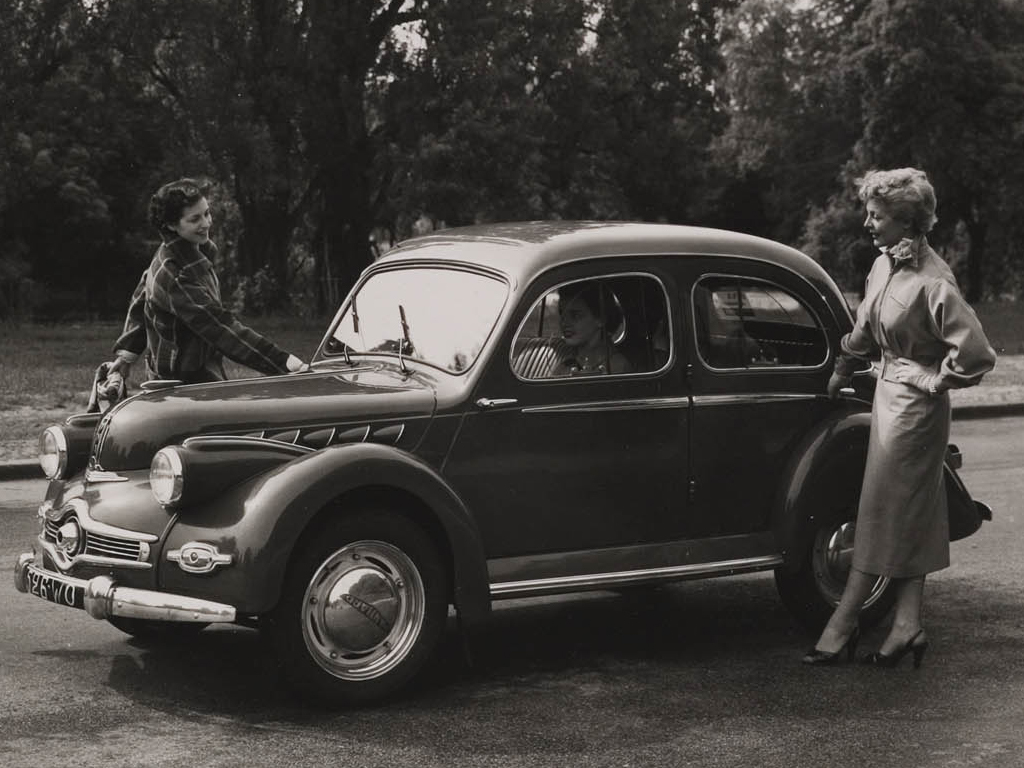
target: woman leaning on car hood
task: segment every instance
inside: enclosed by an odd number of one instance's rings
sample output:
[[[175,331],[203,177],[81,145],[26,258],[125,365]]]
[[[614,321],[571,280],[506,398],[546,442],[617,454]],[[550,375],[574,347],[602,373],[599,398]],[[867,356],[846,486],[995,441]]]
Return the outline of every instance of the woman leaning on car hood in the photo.
[[[113,346],[117,358],[109,364],[108,373],[119,373],[126,378],[132,364],[145,352],[148,378],[172,379],[192,384],[226,379],[223,363],[225,357],[265,374],[278,374],[301,370],[305,365],[298,357],[283,350],[262,335],[241,323],[222,305],[219,282],[212,263],[217,249],[210,237],[212,218],[204,184],[185,178],[161,186],[150,200],[149,220],[158,229],[162,241],[133,293],[122,333]]]
[[[948,390],[976,385],[995,364],[995,354],[973,310],[962,297],[950,268],[929,245],[925,236],[935,224],[935,193],[925,173],[912,167],[871,172],[859,180],[859,196],[867,210],[864,224],[881,253],[872,266],[853,330],[842,339],[842,350],[827,388],[832,398],[848,383],[857,358],[879,360],[881,365],[873,403],[867,461],[858,510],[852,565],[842,598],[817,643],[802,659],[809,664],[835,663],[844,649],[852,659],[859,638],[858,613],[878,576],[887,576],[895,582],[896,601],[893,625],[878,651],[863,656],[864,662],[888,668],[910,653],[919,667],[929,642],[920,623],[925,575],[949,566],[949,536],[943,465],[949,435],[951,411]]]

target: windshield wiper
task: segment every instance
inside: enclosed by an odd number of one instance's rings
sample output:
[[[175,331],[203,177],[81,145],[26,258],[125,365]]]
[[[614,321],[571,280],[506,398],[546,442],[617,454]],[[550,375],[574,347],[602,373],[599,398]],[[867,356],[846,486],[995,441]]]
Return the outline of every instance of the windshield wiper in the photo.
[[[353,294],[351,301],[350,308],[352,316],[353,332],[354,334],[358,335],[359,331],[359,322],[355,294]],[[343,351],[346,363],[351,367],[353,364],[350,355],[350,346],[346,343],[343,342]]]
[[[400,367],[403,373],[407,374],[409,372],[404,360],[403,351],[406,346],[411,350],[412,346],[409,333],[409,326],[407,322],[404,306],[399,305],[400,320],[402,328],[402,339],[399,340],[398,347],[398,357]]]

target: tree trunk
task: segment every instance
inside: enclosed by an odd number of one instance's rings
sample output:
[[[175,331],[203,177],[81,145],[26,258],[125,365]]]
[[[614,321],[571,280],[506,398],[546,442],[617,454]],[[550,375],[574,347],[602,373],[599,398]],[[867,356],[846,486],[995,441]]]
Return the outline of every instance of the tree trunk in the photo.
[[[987,231],[987,224],[977,220],[973,215],[968,217],[966,223],[970,240],[967,263],[967,284],[964,294],[966,300],[972,304],[979,302],[983,297],[984,271]]]
[[[324,276],[331,281],[325,292],[325,299],[340,303],[357,281],[361,273],[372,261],[370,238],[372,227],[365,177],[359,164],[349,164],[343,176],[341,168],[334,168],[325,180],[323,194],[325,209],[323,213],[322,227],[324,248],[323,257],[326,261],[324,268]],[[336,305],[325,307],[329,314],[337,309]]]
[[[269,198],[239,202],[242,224],[238,248],[238,266],[240,274],[245,277],[253,277],[261,268],[266,267],[275,284],[276,294],[270,297],[266,309],[277,309],[285,303],[291,278],[288,267],[288,257],[292,226],[288,208],[288,199]]]

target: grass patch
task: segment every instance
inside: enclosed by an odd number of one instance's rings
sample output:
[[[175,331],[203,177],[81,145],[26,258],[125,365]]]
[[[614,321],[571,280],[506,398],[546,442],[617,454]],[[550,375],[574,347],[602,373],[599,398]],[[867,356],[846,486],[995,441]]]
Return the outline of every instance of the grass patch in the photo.
[[[120,323],[97,322],[76,324],[46,324],[0,323],[0,432],[0,442],[17,442],[32,446],[42,428],[86,408],[94,367],[111,358],[111,345],[120,333]],[[979,305],[976,310],[994,347],[1003,358],[980,386],[953,393],[954,405],[987,402],[1024,402],[1024,303],[1004,302]],[[276,317],[250,319],[245,322],[281,346],[307,361],[311,357],[329,321]],[[258,376],[257,372],[227,361],[228,375],[234,378]],[[136,386],[145,376],[144,364],[138,363],[131,382]]]
[[[996,352],[1001,355],[1024,355],[1024,302],[994,302],[977,305],[975,310]]]
[[[97,365],[112,358],[112,344],[122,330],[120,324],[99,322],[84,324],[44,325],[0,322],[0,360],[4,360],[0,373],[0,411],[5,412],[25,407],[48,409],[84,409],[87,403],[93,374]],[[286,318],[256,318],[244,322],[266,335],[280,346],[306,360],[311,357],[327,325],[327,320],[314,321]],[[260,375],[247,368],[226,360],[229,377],[240,378]],[[134,366],[132,378],[135,385],[145,377],[145,365],[140,362]],[[0,439],[6,439],[5,430],[0,423]]]

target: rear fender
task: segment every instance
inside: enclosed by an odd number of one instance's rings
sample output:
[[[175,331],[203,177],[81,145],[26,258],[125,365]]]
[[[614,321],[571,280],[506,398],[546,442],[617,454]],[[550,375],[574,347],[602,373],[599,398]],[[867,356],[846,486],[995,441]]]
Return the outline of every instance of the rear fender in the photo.
[[[837,516],[844,512],[847,500],[851,505],[858,497],[863,479],[870,428],[870,413],[846,411],[838,413],[818,425],[806,435],[794,452],[775,503],[773,515],[773,530],[784,558],[784,567],[794,571],[798,568],[815,530],[824,520],[824,516]]]
[[[453,573],[454,602],[465,625],[472,625],[486,618],[490,609],[489,585],[483,546],[476,523],[457,495],[432,467],[404,451],[385,445],[364,443],[333,446],[298,458],[249,479],[203,505],[182,511],[168,537],[165,548],[171,551],[192,540],[214,544],[221,553],[233,554],[234,563],[201,577],[187,574],[169,563],[162,563],[162,588],[234,604],[240,614],[260,614],[275,606],[290,559],[304,532],[320,514],[345,514],[344,497],[366,499],[365,493],[396,494],[419,502],[401,510],[420,520],[427,529],[442,531]]]
[[[992,519],[992,513],[988,506],[973,499],[956,470],[962,466],[962,457],[957,446],[951,444],[947,448],[944,470],[944,483],[947,499],[949,523],[949,537],[951,542],[970,536],[978,530],[984,521]]]

